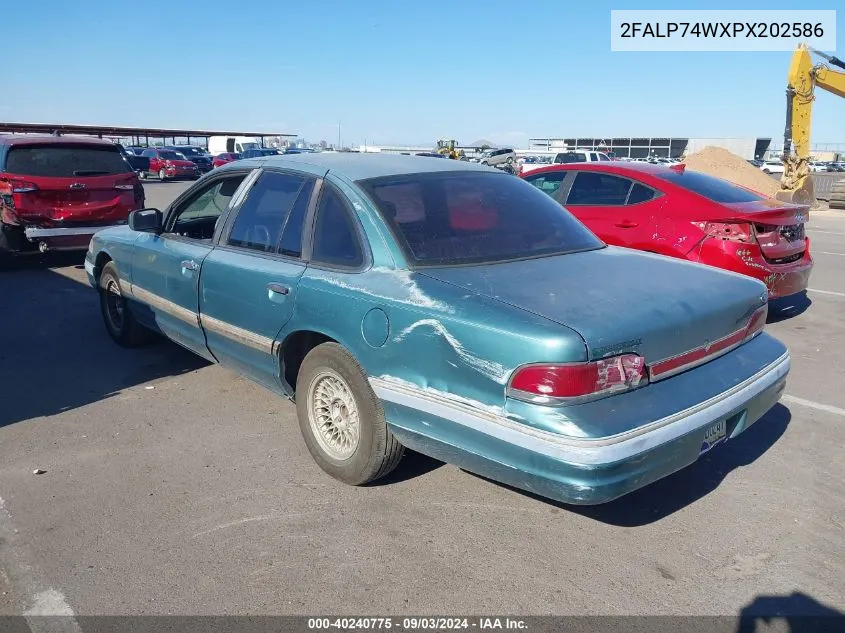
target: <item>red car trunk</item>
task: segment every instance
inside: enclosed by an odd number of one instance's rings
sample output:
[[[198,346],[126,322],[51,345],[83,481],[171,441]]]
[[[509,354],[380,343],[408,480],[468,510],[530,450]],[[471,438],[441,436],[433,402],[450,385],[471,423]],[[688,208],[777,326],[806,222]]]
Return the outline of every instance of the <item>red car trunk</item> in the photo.
[[[15,214],[21,222],[43,225],[59,222],[66,223],[115,223],[127,218],[129,212],[135,208],[135,176],[127,174],[118,177],[111,175],[81,178],[36,177],[28,176],[24,182],[17,178],[11,182],[16,183],[13,195]]]
[[[733,212],[725,221],[748,223],[751,227],[762,252],[766,259],[775,263],[792,259],[803,254],[806,247],[804,225],[807,220],[809,207],[787,204],[770,198],[752,202],[723,204]]]

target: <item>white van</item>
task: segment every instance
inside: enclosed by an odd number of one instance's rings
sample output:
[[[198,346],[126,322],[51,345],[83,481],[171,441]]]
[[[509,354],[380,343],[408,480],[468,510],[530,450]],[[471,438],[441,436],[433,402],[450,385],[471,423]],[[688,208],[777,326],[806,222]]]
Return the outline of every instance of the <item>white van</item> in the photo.
[[[247,150],[261,149],[261,145],[258,139],[252,137],[230,136],[213,136],[208,138],[208,151],[213,157],[223,153],[241,153]]]

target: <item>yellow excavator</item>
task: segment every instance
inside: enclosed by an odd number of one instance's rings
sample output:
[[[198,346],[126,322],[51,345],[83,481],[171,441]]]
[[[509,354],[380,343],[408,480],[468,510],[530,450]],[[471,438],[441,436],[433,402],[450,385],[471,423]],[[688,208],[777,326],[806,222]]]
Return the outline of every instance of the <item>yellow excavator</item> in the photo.
[[[784,170],[777,199],[803,204],[814,205],[815,201],[812,180],[809,175],[809,162],[811,155],[811,118],[815,87],[845,98],[845,73],[831,69],[829,65],[845,69],[844,61],[811,48],[801,43],[793,54],[788,76],[787,97],[787,111],[783,154]],[[845,203],[845,181],[840,181],[834,185],[831,201],[833,207],[837,196]],[[811,53],[823,58],[827,63],[814,64]]]
[[[453,139],[441,139],[437,141],[437,151],[438,153],[451,159],[460,160],[464,155],[464,150],[456,149],[457,141]]]

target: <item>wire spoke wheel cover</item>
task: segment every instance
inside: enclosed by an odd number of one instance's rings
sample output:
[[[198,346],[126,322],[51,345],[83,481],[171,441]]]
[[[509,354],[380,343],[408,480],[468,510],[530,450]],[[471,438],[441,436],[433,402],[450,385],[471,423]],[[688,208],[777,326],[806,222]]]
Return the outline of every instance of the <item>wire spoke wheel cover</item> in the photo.
[[[338,373],[325,367],[311,379],[308,389],[308,418],[314,437],[322,450],[330,457],[338,461],[348,460],[354,455],[359,445],[361,431],[358,406],[349,386]]]

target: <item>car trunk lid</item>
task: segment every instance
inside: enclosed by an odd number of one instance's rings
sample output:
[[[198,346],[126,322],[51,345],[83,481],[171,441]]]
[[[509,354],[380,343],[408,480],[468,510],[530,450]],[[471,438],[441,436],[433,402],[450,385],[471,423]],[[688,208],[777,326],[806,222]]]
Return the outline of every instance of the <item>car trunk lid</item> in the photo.
[[[46,224],[59,223],[86,223],[107,224],[126,219],[130,211],[137,207],[139,184],[133,170],[116,146],[84,144],[60,143],[52,144],[40,143],[31,145],[14,145],[7,155],[5,171],[0,177],[4,189],[8,189],[14,203],[14,215],[24,223]]]
[[[767,198],[751,202],[735,203],[722,203],[726,211],[723,218],[717,218],[722,221],[743,222],[751,225],[758,244],[765,258],[773,263],[788,263],[801,257],[806,249],[805,226],[809,212],[809,207],[805,205],[797,205]]]
[[[489,265],[423,269],[424,274],[529,311],[577,331],[585,341],[590,361],[629,352],[643,355],[655,378],[671,374],[720,354],[743,341],[750,319],[767,301],[767,291],[759,281],[722,270],[621,248],[610,247],[600,250]]]

